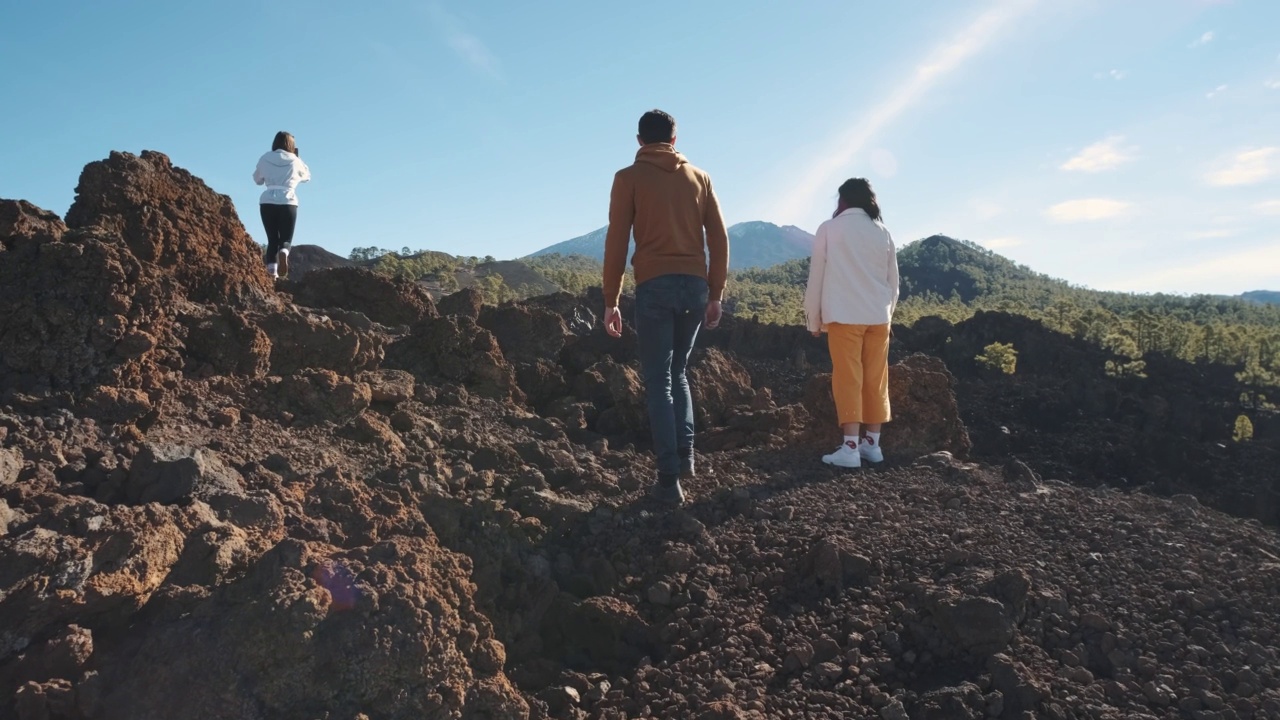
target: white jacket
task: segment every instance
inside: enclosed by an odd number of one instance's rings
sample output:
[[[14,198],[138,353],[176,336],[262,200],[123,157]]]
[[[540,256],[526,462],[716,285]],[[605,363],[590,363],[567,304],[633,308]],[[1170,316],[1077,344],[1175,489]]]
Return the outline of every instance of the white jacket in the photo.
[[[295,189],[300,183],[309,181],[311,177],[308,166],[297,156],[284,150],[276,150],[264,154],[259,160],[253,176],[255,183],[259,185],[265,185],[266,189],[260,197],[260,204],[297,205],[298,201]]]
[[[813,246],[810,271],[805,300],[807,326],[810,331],[820,331],[829,323],[868,325],[890,324],[899,295],[899,279],[895,247],[890,233],[881,222],[872,220],[861,208],[851,208],[824,223],[818,228]]]

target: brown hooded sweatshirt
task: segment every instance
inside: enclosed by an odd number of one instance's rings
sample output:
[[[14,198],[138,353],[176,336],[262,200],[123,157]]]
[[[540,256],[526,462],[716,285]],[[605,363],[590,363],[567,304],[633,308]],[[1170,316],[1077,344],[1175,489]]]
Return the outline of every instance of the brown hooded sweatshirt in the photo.
[[[616,173],[612,189],[604,262],[604,299],[608,307],[615,307],[619,300],[630,238],[633,228],[636,248],[631,260],[637,285],[660,275],[683,274],[704,277],[709,283],[709,300],[721,300],[725,286],[728,264],[728,237],[709,175],[691,164],[668,143],[651,143],[640,148],[634,164]]]

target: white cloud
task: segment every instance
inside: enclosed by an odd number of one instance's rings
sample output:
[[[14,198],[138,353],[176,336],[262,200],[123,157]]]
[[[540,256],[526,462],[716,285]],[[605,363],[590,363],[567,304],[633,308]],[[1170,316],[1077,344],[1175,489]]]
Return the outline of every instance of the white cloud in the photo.
[[[997,203],[989,201],[978,201],[973,205],[973,210],[976,217],[982,220],[990,220],[1004,213],[1004,207]]]
[[[1235,186],[1255,184],[1271,177],[1277,173],[1277,165],[1273,160],[1280,151],[1280,147],[1272,146],[1240,152],[1234,157],[1230,165],[1222,169],[1209,172],[1205,179],[1208,184],[1215,186]]]
[[[1126,78],[1128,74],[1128,71],[1116,69],[1113,69],[1107,72],[1101,72],[1095,73],[1094,78],[1100,80],[1109,78],[1116,81],[1120,81]]]
[[[1226,229],[1214,229],[1210,230],[1197,232],[1191,234],[1192,239],[1210,239],[1231,237],[1238,234],[1238,230]]]
[[[1005,249],[1019,246],[1023,244],[1023,240],[1021,238],[1006,236],[987,239],[978,241],[980,245],[990,250]]]
[[[882,131],[923,98],[934,85],[963,66],[965,62],[985,49],[1013,26],[1017,20],[1037,5],[1038,0],[997,0],[991,8],[962,29],[952,38],[936,47],[915,70],[907,80],[898,84],[898,89],[876,104],[847,131],[827,144],[829,149],[805,167],[798,180],[788,180],[788,190],[779,194],[777,204],[766,216],[782,221],[801,223],[809,222],[818,202],[828,197],[838,181],[849,174],[851,161]]]
[[[1269,89],[1274,90],[1280,90],[1280,80],[1273,79],[1264,82],[1264,86]]]
[[[1131,203],[1107,198],[1088,198],[1062,202],[1054,205],[1047,209],[1045,213],[1047,217],[1056,222],[1065,223],[1103,220],[1119,216],[1125,213],[1132,207]]]
[[[1188,47],[1191,48],[1195,48],[1207,45],[1213,41],[1215,37],[1214,31],[1207,31],[1202,36],[1191,43]]]
[[[1274,199],[1261,202],[1254,205],[1253,208],[1257,213],[1264,215],[1280,215],[1280,199]]]
[[[886,149],[878,148],[870,152],[869,161],[869,165],[876,176],[884,178],[892,178],[897,174],[898,168],[898,161],[892,152]]]
[[[1251,248],[1225,255],[1201,255],[1189,260],[1186,265],[1164,268],[1136,276],[1126,275],[1122,281],[1126,290],[1152,292],[1156,291],[1179,292],[1236,293],[1251,287],[1273,287],[1280,281],[1280,241],[1265,246]]]
[[[1226,91],[1229,85],[1223,84],[1218,86],[1213,90],[1207,93],[1206,96],[1207,99],[1212,99]]]
[[[500,62],[480,38],[466,30],[458,18],[436,3],[427,8],[432,18],[443,34],[446,44],[464,61],[475,69],[496,79],[502,79]]]
[[[1094,173],[1113,169],[1133,159],[1134,148],[1127,148],[1120,146],[1124,139],[1122,136],[1112,136],[1085,148],[1079,153],[1061,166],[1062,170]]]

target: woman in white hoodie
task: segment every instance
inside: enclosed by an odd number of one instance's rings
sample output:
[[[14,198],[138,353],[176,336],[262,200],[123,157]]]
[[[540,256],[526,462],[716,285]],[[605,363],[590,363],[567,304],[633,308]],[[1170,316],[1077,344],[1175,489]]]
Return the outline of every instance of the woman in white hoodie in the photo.
[[[271,151],[263,155],[258,162],[253,176],[256,184],[267,186],[260,198],[260,211],[268,242],[265,258],[269,274],[274,278],[288,275],[288,256],[296,223],[298,203],[296,189],[299,184],[310,180],[310,168],[300,159],[294,137],[289,133],[283,131],[276,133]]]
[[[835,452],[823,457],[825,463],[843,467],[860,467],[862,459],[880,463],[884,458],[880,443],[881,424],[891,419],[888,385],[888,350],[892,317],[900,291],[895,245],[883,222],[876,197],[867,179],[855,178],[846,181],[839,189],[839,201],[834,216],[819,227],[813,247],[805,304],[807,326],[815,337],[826,331],[833,366],[832,385],[839,423],[845,440]]]

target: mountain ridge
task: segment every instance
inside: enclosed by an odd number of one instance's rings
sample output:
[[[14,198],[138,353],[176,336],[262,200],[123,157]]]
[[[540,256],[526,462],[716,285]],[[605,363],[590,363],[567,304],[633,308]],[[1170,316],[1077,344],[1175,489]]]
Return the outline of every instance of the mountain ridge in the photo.
[[[730,270],[741,270],[769,267],[790,260],[808,257],[815,236],[800,228],[790,225],[781,226],[765,221],[756,220],[737,223],[728,228],[730,243]],[[552,255],[578,255],[603,262],[606,231],[607,225],[580,236],[548,246],[520,258],[527,259]]]

